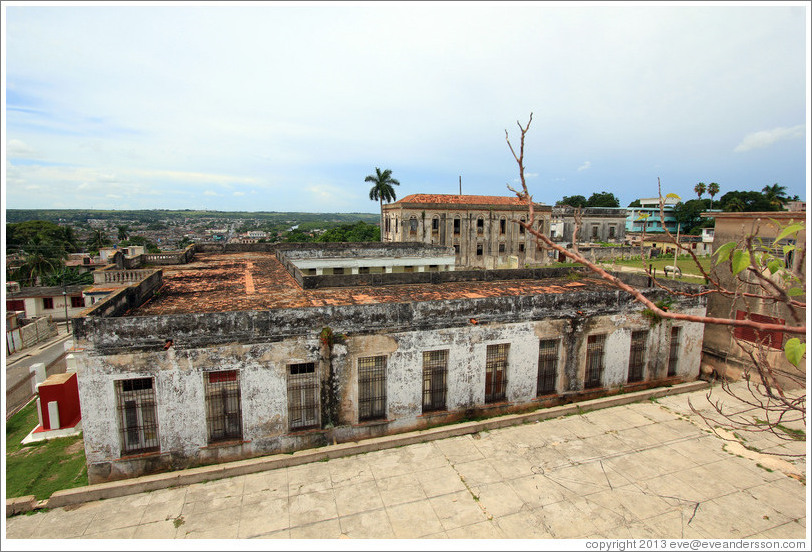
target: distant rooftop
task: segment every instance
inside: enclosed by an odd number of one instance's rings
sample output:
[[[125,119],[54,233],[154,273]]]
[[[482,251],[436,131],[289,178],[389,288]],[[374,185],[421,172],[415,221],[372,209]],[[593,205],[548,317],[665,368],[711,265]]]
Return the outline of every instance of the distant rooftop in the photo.
[[[461,195],[447,194],[412,194],[401,199],[392,205],[415,203],[420,204],[454,204],[479,205],[526,206],[526,202],[514,196]]]
[[[565,278],[538,278],[493,280],[493,274],[488,277],[493,281],[445,281],[441,283],[416,283],[384,285],[362,285],[321,289],[303,289],[272,252],[236,252],[232,253],[198,253],[192,263],[163,267],[163,286],[157,295],[130,313],[131,316],[242,311],[258,311],[272,309],[393,303],[407,303],[437,300],[471,299],[495,297],[571,293],[576,290],[607,289],[609,285],[596,278],[584,277],[576,281]]]

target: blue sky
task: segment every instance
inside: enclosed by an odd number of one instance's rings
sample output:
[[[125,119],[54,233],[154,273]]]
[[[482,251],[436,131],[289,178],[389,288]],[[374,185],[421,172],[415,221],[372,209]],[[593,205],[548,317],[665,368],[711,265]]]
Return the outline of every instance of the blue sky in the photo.
[[[80,6],[4,2],[4,79],[3,186],[7,208],[192,209],[339,212],[377,212],[363,178],[377,167],[393,169],[399,198],[412,193],[458,193],[460,175],[465,194],[509,195],[506,184],[515,184],[518,169],[505,142],[505,128],[517,144],[517,123],[534,114],[525,152],[527,182],[536,201],[552,204],[565,195],[612,191],[624,206],[635,198],[656,196],[658,176],[667,191],[691,199],[696,182],[718,182],[722,191],[758,189],[777,182],[805,200],[808,183],[809,97],[808,2],[766,5],[511,3],[402,3],[197,5],[95,4]]]

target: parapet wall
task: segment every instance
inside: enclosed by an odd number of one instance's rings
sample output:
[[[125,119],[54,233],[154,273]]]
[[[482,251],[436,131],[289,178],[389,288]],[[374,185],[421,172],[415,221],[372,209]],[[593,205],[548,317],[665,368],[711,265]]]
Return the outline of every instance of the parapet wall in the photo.
[[[245,344],[279,341],[295,336],[316,336],[323,327],[331,327],[335,333],[366,334],[396,331],[427,330],[558,318],[587,319],[592,316],[643,310],[624,292],[606,287],[524,296],[510,296],[417,302],[308,307],[259,311],[243,311],[142,316],[117,316],[136,304],[141,292],[146,292],[150,284],[146,280],[139,285],[139,293],[125,293],[133,288],[123,288],[105,309],[74,320],[74,332],[77,340],[88,340],[99,354],[159,350],[170,339],[178,349],[204,347],[237,342]],[[705,297],[676,297],[673,309],[704,307]],[[665,291],[649,288],[642,292],[653,300],[669,297]]]

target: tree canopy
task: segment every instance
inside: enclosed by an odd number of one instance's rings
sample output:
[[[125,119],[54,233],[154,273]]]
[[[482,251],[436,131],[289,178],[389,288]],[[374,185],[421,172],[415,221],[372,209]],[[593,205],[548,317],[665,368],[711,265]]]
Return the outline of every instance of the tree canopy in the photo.
[[[620,207],[620,203],[617,197],[613,193],[604,191],[602,192],[597,192],[592,194],[587,201],[586,207]]]
[[[566,205],[574,207],[587,207],[587,200],[585,196],[581,195],[574,195],[572,196],[565,196],[555,204],[558,206],[562,206]]]

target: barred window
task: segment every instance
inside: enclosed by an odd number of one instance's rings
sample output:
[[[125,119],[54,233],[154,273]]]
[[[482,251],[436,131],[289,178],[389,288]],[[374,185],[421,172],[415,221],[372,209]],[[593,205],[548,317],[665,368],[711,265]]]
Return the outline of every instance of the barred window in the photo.
[[[436,216],[432,218],[432,231],[434,232],[438,232],[440,227],[440,219]]]
[[[487,345],[486,356],[486,368],[485,399],[486,403],[494,402],[504,400],[506,395],[506,376],[509,344]]]
[[[288,366],[288,382],[287,386],[288,400],[288,421],[290,430],[302,429],[320,426],[320,415],[319,410],[320,402],[319,383],[314,362],[292,364]]]
[[[386,414],[386,356],[381,356],[358,358],[359,395],[358,399],[359,421],[385,418]]]
[[[478,256],[482,256],[483,254],[483,244],[480,243],[476,245],[476,255]]]
[[[538,396],[556,393],[556,382],[558,363],[559,340],[556,339],[540,340],[539,347],[537,389]]]
[[[671,333],[669,351],[669,358],[668,363],[667,376],[675,376],[677,372],[677,368],[679,359],[679,352],[681,327],[671,327]]]
[[[587,388],[593,388],[600,387],[604,368],[604,354],[606,334],[589,335],[587,341],[586,373],[584,387]]]
[[[505,243],[499,243],[498,248],[498,252],[501,253],[505,253],[506,251],[506,247]]]
[[[46,310],[54,309],[54,302],[53,298],[48,297],[44,297],[42,301],[43,301],[43,309]]]
[[[159,450],[159,439],[153,378],[137,378],[139,379],[120,380],[115,383],[121,442],[123,454],[130,454],[150,452]]]
[[[242,440],[242,432],[241,399],[239,380],[239,372],[235,370],[226,371],[206,372],[204,376],[207,419],[208,443],[230,440]]]
[[[84,297],[80,296],[72,296],[71,299],[71,307],[74,308],[82,308],[85,306],[85,302]]]
[[[441,410],[446,409],[447,375],[448,350],[439,350],[437,351],[427,351],[423,353],[423,412]]]
[[[648,331],[634,331],[632,333],[628,371],[628,383],[642,381],[643,375],[646,351],[646,345],[648,337]]]

